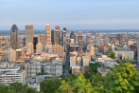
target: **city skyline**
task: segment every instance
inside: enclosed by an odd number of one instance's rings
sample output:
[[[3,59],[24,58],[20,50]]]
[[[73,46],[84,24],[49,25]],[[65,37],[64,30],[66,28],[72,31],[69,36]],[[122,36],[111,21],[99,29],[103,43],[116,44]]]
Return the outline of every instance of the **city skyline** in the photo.
[[[11,25],[15,24],[18,26],[19,30],[23,30],[25,29],[25,25],[34,25],[34,29],[45,29],[45,24],[49,23],[51,26],[51,28],[55,28],[56,25],[60,26],[60,28],[62,28],[66,27],[68,29],[78,30],[77,29],[83,30],[87,29],[89,30],[96,29],[100,30],[111,29],[139,29],[139,11],[138,13],[139,5],[139,1],[137,0],[129,1],[131,0],[121,0],[123,1],[118,0],[114,1],[106,0],[104,1],[100,0],[94,1],[96,0],[89,0],[85,1],[81,0],[73,1],[74,0],[69,1],[59,0],[58,1],[54,0],[49,1],[41,0],[42,1],[34,0],[28,0],[30,1],[24,0],[19,1],[17,0],[11,0],[13,1],[7,0],[1,0],[0,3],[0,10],[2,15],[0,15],[0,19],[1,21],[0,26],[0,30],[9,30],[11,26]]]

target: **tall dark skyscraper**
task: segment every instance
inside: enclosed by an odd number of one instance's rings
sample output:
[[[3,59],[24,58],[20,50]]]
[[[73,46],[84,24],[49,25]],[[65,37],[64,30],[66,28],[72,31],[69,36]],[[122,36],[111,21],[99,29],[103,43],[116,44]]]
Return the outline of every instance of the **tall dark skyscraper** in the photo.
[[[54,42],[54,37],[55,33],[54,35],[54,30],[51,30],[51,41],[53,46]]]
[[[55,44],[59,44],[60,42],[60,27],[58,26],[56,26],[55,35]]]
[[[34,44],[34,48],[36,51],[36,46],[38,42],[38,37],[34,37],[33,40],[34,38],[34,43],[33,46]]]
[[[13,48],[17,48],[18,47],[18,43],[19,31],[16,25],[14,24],[11,29],[11,47]]]
[[[66,38],[66,28],[63,28],[62,35],[62,46],[64,46],[64,51],[67,51],[67,47]]]

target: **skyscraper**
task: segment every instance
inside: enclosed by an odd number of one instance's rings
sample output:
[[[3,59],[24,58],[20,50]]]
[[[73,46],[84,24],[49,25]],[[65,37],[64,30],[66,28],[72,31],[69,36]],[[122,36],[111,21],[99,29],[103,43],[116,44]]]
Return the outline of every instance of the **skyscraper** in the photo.
[[[64,47],[64,51],[67,51],[67,47],[66,38],[66,28],[63,28],[62,35],[62,44]]]
[[[54,35],[54,30],[51,30],[51,41],[53,46],[54,42],[54,37],[55,33]]]
[[[34,50],[36,50],[36,46],[38,42],[38,37],[34,36],[36,37],[33,37],[34,41],[33,39],[34,43],[33,44],[34,48],[33,46]]]
[[[60,41],[60,27],[58,26],[56,26],[55,35],[55,44],[59,44],[60,43],[59,39]]]
[[[120,33],[118,34],[119,46],[123,47],[124,43],[123,42],[123,33]]]
[[[98,33],[96,33],[95,36],[95,45],[98,46],[101,44],[100,38],[100,34]]]
[[[13,48],[17,48],[18,47],[18,43],[19,31],[16,25],[14,24],[11,29],[11,47]]]
[[[26,25],[25,29],[26,29],[26,47],[28,52],[29,51],[30,52],[31,51],[33,53],[34,51],[33,51],[34,49],[31,49],[31,48],[34,48],[33,45],[34,44],[34,38],[33,38],[33,35],[34,35],[34,29],[33,29],[33,25]],[[31,49],[30,51],[29,49]],[[28,46],[31,45],[31,46]],[[29,43],[29,44],[28,43]],[[28,48],[29,47],[29,48]]]
[[[79,47],[83,48],[85,45],[85,43],[83,39],[82,38],[82,31],[79,31],[78,34],[78,43]]]
[[[108,45],[109,41],[109,34],[108,33],[104,33],[104,45]]]
[[[46,26],[46,43],[47,45],[51,45],[52,44],[51,41],[51,27],[48,23]]]
[[[71,31],[70,34],[70,39],[75,42],[73,43],[76,44],[76,36],[74,31]]]
[[[91,34],[87,34],[86,36],[86,40],[87,46],[90,44],[91,38]]]
[[[38,43],[40,43],[44,44],[46,42],[46,38],[45,34],[42,34],[38,35]]]

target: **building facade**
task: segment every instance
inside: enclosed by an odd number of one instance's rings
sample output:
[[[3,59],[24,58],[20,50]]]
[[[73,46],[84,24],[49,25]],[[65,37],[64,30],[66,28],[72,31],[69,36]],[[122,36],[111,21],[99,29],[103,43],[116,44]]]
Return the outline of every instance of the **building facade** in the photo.
[[[28,47],[28,43],[31,43],[29,45],[32,45],[33,47],[31,47],[33,49],[29,50],[32,52],[34,52],[34,46],[33,46],[34,42],[34,37],[33,39],[34,31],[33,25],[26,25],[25,30],[26,28],[26,40],[25,38],[26,42],[26,47],[28,52],[29,49],[28,48],[29,46]],[[33,50],[33,51],[32,51],[32,50]]]
[[[124,44],[123,39],[123,33],[119,33],[121,34],[118,34],[119,46],[123,47]]]
[[[108,33],[104,33],[104,40],[103,38],[104,42],[104,45],[108,45],[109,43],[109,34]]]
[[[98,46],[101,44],[100,35],[101,34],[97,33],[95,35],[95,45]]]
[[[24,83],[25,81],[25,71],[19,67],[11,65],[11,64],[7,62],[4,62],[0,63],[0,84],[5,84],[9,83],[7,84],[12,83],[19,82],[20,83]]]
[[[51,27],[48,23],[46,26],[46,43],[47,45],[51,45],[52,44],[51,41]]]
[[[11,29],[11,31],[10,35],[11,39],[10,43],[12,48],[16,49],[18,46],[18,41],[19,35],[19,31],[16,25],[14,24]]]
[[[66,28],[64,28],[62,32],[62,46],[64,46],[64,51],[67,51],[67,44],[66,41],[67,40],[66,36],[67,38],[66,33]]]
[[[55,35],[55,44],[60,44],[60,27],[58,26],[56,26]]]
[[[62,75],[62,61],[53,60],[52,62],[46,62],[43,66],[43,71],[46,72],[50,75],[58,76]]]

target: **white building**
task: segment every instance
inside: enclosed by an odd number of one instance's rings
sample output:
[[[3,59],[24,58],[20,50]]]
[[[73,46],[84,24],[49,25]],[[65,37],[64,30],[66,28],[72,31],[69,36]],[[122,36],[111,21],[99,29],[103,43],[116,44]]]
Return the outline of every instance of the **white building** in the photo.
[[[50,75],[58,76],[62,75],[62,61],[60,60],[55,59],[50,62],[48,62],[44,63],[43,67],[43,71],[48,73]]]
[[[19,67],[11,65],[10,63],[6,62],[2,62],[0,65],[0,83],[4,83],[2,84],[9,83],[16,83],[14,82],[24,83],[25,79],[25,71]]]

